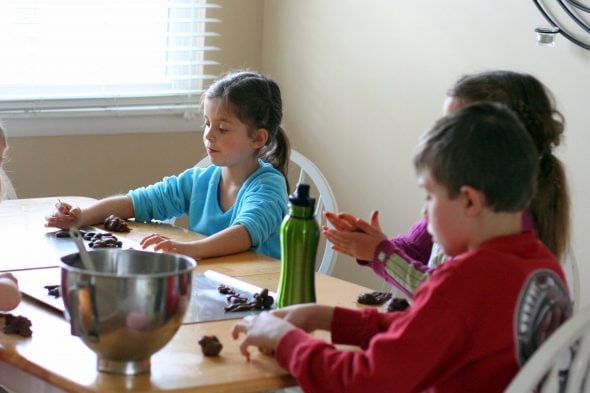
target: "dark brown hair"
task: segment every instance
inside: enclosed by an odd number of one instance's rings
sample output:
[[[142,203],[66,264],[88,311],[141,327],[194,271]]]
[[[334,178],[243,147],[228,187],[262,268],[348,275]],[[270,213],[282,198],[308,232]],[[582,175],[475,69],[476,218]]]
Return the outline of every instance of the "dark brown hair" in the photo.
[[[249,126],[251,132],[261,128],[267,129],[269,135],[266,145],[259,150],[258,157],[271,164],[286,177],[288,169],[290,146],[288,137],[281,126],[282,118],[282,101],[280,89],[276,82],[263,75],[246,71],[239,71],[226,74],[211,85],[203,95],[203,99],[221,99],[225,101],[243,123]]]
[[[486,205],[495,212],[516,212],[525,209],[534,195],[538,166],[538,161],[532,139],[520,121],[510,109],[500,103],[482,102],[467,106],[438,120],[435,124],[421,139],[414,158],[414,165],[418,171],[426,169],[436,181],[445,187],[449,198],[454,199],[460,192],[461,187],[470,186],[482,192],[486,198]]]
[[[553,154],[553,150],[560,144],[564,129],[564,118],[556,108],[552,94],[541,82],[531,75],[509,71],[488,71],[462,77],[448,90],[448,96],[466,103],[481,101],[494,101],[502,103],[514,111],[524,125],[534,142],[540,167],[536,181],[536,193],[530,205],[530,210],[539,239],[561,260],[569,248],[570,233],[570,197],[564,167],[561,161]]]

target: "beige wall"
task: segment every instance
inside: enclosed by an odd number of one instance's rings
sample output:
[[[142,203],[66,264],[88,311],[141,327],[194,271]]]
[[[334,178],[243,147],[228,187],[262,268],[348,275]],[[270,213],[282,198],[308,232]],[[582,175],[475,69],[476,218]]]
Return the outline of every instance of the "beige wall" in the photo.
[[[567,139],[559,152],[567,165],[573,190],[574,248],[578,258],[583,282],[590,282],[590,265],[586,259],[590,252],[590,208],[588,202],[590,187],[586,171],[590,164],[590,134],[588,128],[587,106],[590,87],[590,52],[576,47],[560,37],[556,48],[536,47],[533,29],[544,22],[533,3],[508,0],[405,1],[393,0],[266,0],[264,19],[263,70],[276,78],[283,90],[287,128],[294,146],[316,162],[331,182],[342,210],[365,216],[373,209],[380,209],[383,229],[388,233],[395,234],[406,230],[418,217],[423,195],[416,186],[411,160],[413,148],[419,136],[440,114],[445,90],[460,75],[485,69],[502,68],[532,73],[546,83],[554,93],[567,120]],[[341,257],[336,268],[337,275],[379,287],[379,283],[367,269],[356,267],[349,258]],[[583,304],[590,300],[590,288],[582,290]]]
[[[561,38],[556,49],[535,47],[533,28],[544,22],[532,3],[501,0],[443,2],[436,0],[405,2],[395,0],[222,0],[223,8],[214,12],[223,20],[222,36],[215,40],[224,50],[216,55],[224,70],[242,67],[261,70],[275,78],[281,85],[285,106],[285,125],[295,147],[318,163],[333,186],[341,209],[364,216],[377,207],[380,211],[384,230],[391,235],[406,230],[419,214],[422,196],[416,185],[411,164],[412,151],[419,136],[440,113],[445,90],[459,75],[484,69],[503,68],[533,73],[552,89],[567,120],[567,140],[559,152],[568,167],[573,192],[574,214],[574,245],[584,282],[590,281],[590,266],[584,259],[590,252],[590,244],[584,239],[590,235],[590,207],[586,200],[590,190],[585,171],[589,164],[590,138],[585,114],[590,88],[590,52],[578,48]],[[154,181],[192,165],[204,154],[199,133],[141,134],[94,136],[11,138],[12,160],[6,166],[21,197],[73,194],[101,197]],[[338,276],[379,288],[380,284],[369,270],[356,267],[349,258],[341,257],[335,270]],[[582,292],[584,304],[590,300],[590,288]]]

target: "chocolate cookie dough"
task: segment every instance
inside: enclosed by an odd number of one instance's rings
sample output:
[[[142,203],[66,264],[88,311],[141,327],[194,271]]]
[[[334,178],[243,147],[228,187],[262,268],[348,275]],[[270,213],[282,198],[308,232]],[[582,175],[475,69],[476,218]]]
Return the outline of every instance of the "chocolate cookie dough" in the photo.
[[[119,217],[116,216],[111,214],[111,215],[106,218],[104,222],[104,226],[105,230],[115,232],[129,232],[130,230],[127,221],[124,220]]]
[[[391,299],[386,308],[386,312],[402,311],[409,307],[409,303],[406,299],[397,297],[392,299]]]
[[[374,291],[374,292],[358,294],[357,298],[357,302],[361,304],[368,305],[381,305],[383,304],[392,297],[392,294],[388,292],[380,292]]]
[[[202,352],[204,356],[209,357],[218,356],[223,346],[219,340],[215,335],[210,336],[202,336],[198,342],[201,347]]]
[[[6,314],[0,313],[0,317],[4,317],[4,323],[3,332],[6,334],[16,334],[25,337],[32,337],[31,322],[28,318],[22,316],[15,316],[12,314]]]

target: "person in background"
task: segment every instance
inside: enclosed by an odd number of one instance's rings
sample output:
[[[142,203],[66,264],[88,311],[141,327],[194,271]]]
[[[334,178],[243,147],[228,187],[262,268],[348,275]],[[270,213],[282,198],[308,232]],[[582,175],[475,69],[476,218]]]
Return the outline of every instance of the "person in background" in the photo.
[[[280,259],[279,229],[283,218],[287,213],[287,188],[286,175],[290,151],[288,138],[281,126],[282,116],[282,100],[279,86],[268,77],[253,72],[241,71],[227,74],[212,84],[203,95],[204,130],[203,141],[212,165],[206,168],[193,167],[176,176],[166,177],[159,183],[129,191],[127,195],[108,197],[85,209],[74,207],[66,203],[58,203],[56,212],[47,218],[47,226],[65,229],[70,227],[100,224],[111,214],[126,219],[134,217],[137,221],[163,220],[188,214],[188,229],[208,236],[202,240],[182,242],[157,234],[149,235],[140,242],[144,248],[152,246],[157,250],[177,252],[197,258],[220,256],[251,250]]]
[[[8,311],[17,307],[21,299],[21,295],[18,286],[17,279],[10,273],[0,273],[0,311]],[[7,183],[3,176],[2,164],[3,164],[7,147],[7,139],[6,134],[1,124],[0,125],[0,171],[2,171],[0,174],[0,202],[5,199]]]
[[[535,229],[538,238],[563,262],[569,247],[570,229],[570,202],[567,182],[563,164],[552,152],[560,144],[564,129],[564,117],[557,111],[552,94],[538,79],[528,74],[509,71],[487,71],[462,77],[448,90],[443,113],[451,113],[471,103],[483,101],[495,101],[506,105],[516,113],[533,139],[540,167],[536,180],[536,193],[528,209],[523,213],[522,222],[523,230]],[[359,264],[369,266],[380,276],[411,298],[420,284],[428,278],[434,268],[444,260],[445,256],[426,230],[427,222],[423,219],[414,224],[406,234],[396,236],[390,240],[394,251],[388,261],[378,261],[372,253],[375,248],[375,238],[366,234],[377,232],[381,234],[378,212],[374,210],[368,222],[346,213],[325,212],[326,219],[340,232],[340,240],[336,244],[332,231],[325,227],[323,233],[332,243],[335,250],[356,258]]]
[[[21,300],[21,295],[20,291],[18,287],[18,282],[16,278],[10,273],[0,273],[0,311],[9,311],[15,309],[19,304]]]
[[[414,160],[418,181],[426,193],[424,213],[428,231],[449,257],[417,291],[412,307],[402,311],[382,313],[375,308],[349,309],[316,304],[298,305],[246,317],[233,326],[232,335],[236,339],[245,334],[240,351],[249,358],[249,346],[256,346],[264,353],[273,353],[278,363],[292,374],[305,392],[366,392],[369,385],[372,392],[502,392],[520,368],[519,354],[525,344],[518,340],[518,317],[527,306],[529,284],[542,282],[551,286],[568,302],[563,272],[557,259],[537,238],[533,231],[522,231],[521,217],[533,197],[539,162],[538,154],[530,136],[512,111],[498,103],[477,103],[460,109],[438,121],[421,139]],[[376,235],[374,255],[382,262],[395,252],[394,246],[384,236]],[[318,329],[331,331],[331,343],[307,334]],[[362,351],[335,348],[335,344],[357,345]]]
[[[8,148],[7,136],[3,128],[2,124],[0,124],[0,200],[7,199],[16,199],[17,197],[15,190],[10,179],[6,174],[3,168],[3,164],[7,159],[6,155]]]

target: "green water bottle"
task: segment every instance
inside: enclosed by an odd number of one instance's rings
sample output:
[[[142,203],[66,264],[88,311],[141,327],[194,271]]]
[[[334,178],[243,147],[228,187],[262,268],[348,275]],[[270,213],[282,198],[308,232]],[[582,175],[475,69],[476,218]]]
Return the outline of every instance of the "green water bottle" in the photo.
[[[283,307],[294,304],[315,302],[315,261],[319,238],[319,227],[314,215],[315,200],[309,196],[310,187],[306,184],[298,184],[294,193],[289,196],[289,213],[282,222],[280,232],[281,254],[281,267],[279,283],[277,291],[277,307]]]

